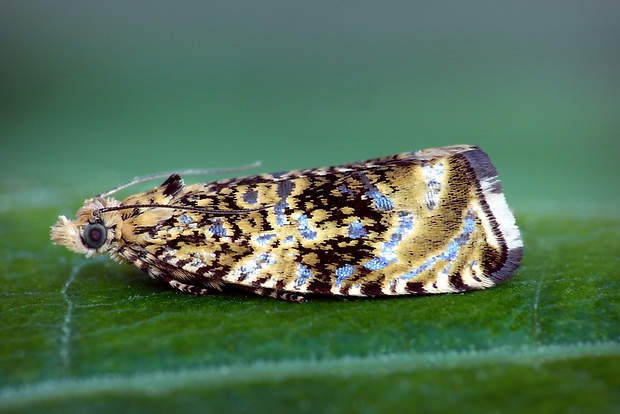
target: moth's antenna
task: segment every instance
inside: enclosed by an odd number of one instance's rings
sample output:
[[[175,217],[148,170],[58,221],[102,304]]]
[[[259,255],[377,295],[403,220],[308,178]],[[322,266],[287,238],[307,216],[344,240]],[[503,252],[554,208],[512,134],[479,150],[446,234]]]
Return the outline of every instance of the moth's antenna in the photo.
[[[215,215],[224,215],[247,214],[251,212],[264,210],[273,206],[264,206],[253,209],[239,209],[217,210],[201,207],[176,205],[154,204],[131,204],[129,205],[123,205],[101,208],[94,211],[93,214],[96,218],[102,213],[121,210],[139,208],[164,208],[178,210],[183,210]]]
[[[251,164],[245,166],[229,168],[199,169],[193,169],[177,171],[163,172],[135,178],[125,183],[115,187],[94,197],[95,198],[103,198],[130,186],[136,184],[155,179],[166,178],[173,174],[186,175],[202,175],[226,173],[243,171],[261,166],[260,160]]]

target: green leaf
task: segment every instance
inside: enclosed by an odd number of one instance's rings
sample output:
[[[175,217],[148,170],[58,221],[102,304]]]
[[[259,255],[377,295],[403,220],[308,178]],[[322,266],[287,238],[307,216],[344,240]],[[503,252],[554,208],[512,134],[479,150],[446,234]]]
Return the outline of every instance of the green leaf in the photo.
[[[100,412],[113,410],[166,412],[174,408],[210,411],[256,410],[269,412],[312,411],[328,412],[417,410],[559,412],[582,409],[611,412],[620,408],[620,327],[620,277],[620,220],[616,218],[587,218],[539,214],[518,215],[525,242],[525,260],[513,279],[493,289],[463,294],[363,300],[315,299],[302,305],[240,294],[197,297],[168,290],[146,278],[131,266],[115,264],[107,258],[85,259],[50,244],[47,233],[58,211],[47,206],[0,212],[2,284],[0,358],[0,411]]]
[[[0,95],[0,412],[84,413],[145,412],[398,412],[598,413],[620,412],[620,145],[620,99],[618,9],[603,2],[535,2],[305,2],[191,2],[181,7],[156,2],[32,2],[20,0],[2,2],[2,61]],[[495,164],[524,237],[524,260],[514,278],[493,289],[465,294],[362,300],[312,299],[304,305],[239,294],[194,297],[163,288],[132,267],[113,263],[108,258],[84,259],[50,243],[49,228],[59,214],[72,215],[83,200],[137,175],[176,169],[239,166],[261,159],[263,172],[334,165],[412,150],[458,144],[476,144],[487,152]]]

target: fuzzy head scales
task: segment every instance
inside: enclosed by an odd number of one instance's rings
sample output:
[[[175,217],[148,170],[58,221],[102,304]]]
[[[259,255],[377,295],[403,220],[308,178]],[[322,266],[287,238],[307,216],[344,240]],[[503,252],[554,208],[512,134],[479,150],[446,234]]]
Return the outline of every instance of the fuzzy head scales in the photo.
[[[86,257],[90,257],[98,253],[100,254],[105,253],[110,250],[113,241],[115,237],[114,230],[119,219],[119,212],[112,212],[99,214],[100,210],[109,207],[114,207],[120,205],[118,201],[112,198],[105,199],[101,198],[87,199],[82,208],[79,209],[76,215],[76,219],[72,221],[63,216],[59,216],[57,223],[51,227],[51,238],[54,243],[65,247],[74,252],[86,255]],[[89,239],[89,235],[84,232],[94,225],[101,226],[100,236],[105,238],[97,248],[93,247],[92,243]]]

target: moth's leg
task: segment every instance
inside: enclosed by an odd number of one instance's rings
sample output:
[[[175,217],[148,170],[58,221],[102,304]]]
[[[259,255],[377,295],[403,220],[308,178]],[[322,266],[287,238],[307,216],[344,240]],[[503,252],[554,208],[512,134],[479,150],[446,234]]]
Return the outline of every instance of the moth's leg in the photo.
[[[257,287],[256,288],[248,286],[238,286],[242,289],[261,296],[265,296],[277,299],[300,303],[305,302],[305,298],[302,294],[289,292],[267,288]]]
[[[166,275],[161,274],[156,277],[157,279],[162,281],[168,284],[173,288],[182,292],[189,293],[197,295],[206,295],[209,293],[208,289],[190,284],[186,284],[181,282]]]

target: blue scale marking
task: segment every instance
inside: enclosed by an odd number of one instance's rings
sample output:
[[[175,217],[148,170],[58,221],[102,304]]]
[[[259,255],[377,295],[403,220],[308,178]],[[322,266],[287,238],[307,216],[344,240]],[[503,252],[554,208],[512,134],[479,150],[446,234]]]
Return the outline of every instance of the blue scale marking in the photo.
[[[370,270],[380,270],[388,266],[392,262],[396,262],[396,255],[395,250],[400,242],[402,241],[405,235],[413,230],[413,214],[401,211],[399,213],[399,224],[395,233],[391,236],[390,240],[383,245],[381,255],[372,259],[363,265],[366,268]]]
[[[438,163],[434,165],[427,165],[423,166],[423,170],[426,177],[427,190],[424,197],[425,203],[428,210],[433,210],[439,200],[439,196],[441,192],[441,185],[440,181],[444,174],[445,170],[443,165]]]
[[[388,258],[389,257],[377,257],[372,259],[363,265],[366,268],[370,270],[379,270],[384,268],[389,265],[390,262],[396,260],[392,257]]]
[[[249,266],[240,266],[240,273],[244,276],[253,276],[253,274],[265,267],[267,267],[276,263],[275,259],[267,253],[263,253],[255,259],[250,261]]]
[[[226,236],[227,234],[226,230],[223,226],[222,222],[218,220],[219,221],[214,221],[212,225],[210,226],[209,231],[215,236]]]
[[[258,194],[256,190],[247,190],[243,195],[243,200],[247,203],[252,205],[257,203],[257,198]]]
[[[276,213],[276,222],[278,226],[283,226],[289,223],[285,215],[285,208],[287,207],[287,203],[284,201],[279,201],[274,207],[274,209]]]
[[[354,195],[353,191],[350,190],[345,184],[338,186],[337,188],[341,194],[350,195]]]
[[[261,245],[266,245],[270,241],[276,237],[276,234],[272,233],[267,233],[269,234],[263,234],[259,235],[256,239],[256,242]]]
[[[360,221],[357,221],[350,224],[349,223],[348,233],[349,237],[353,239],[357,239],[362,237],[367,236],[367,232]]]
[[[190,217],[184,214],[179,218],[179,220],[180,224],[185,225],[189,224],[193,222],[193,219]]]
[[[298,229],[300,233],[303,238],[309,240],[313,240],[317,238],[317,232],[310,228],[308,218],[305,214],[301,214],[298,219]]]
[[[278,181],[276,190],[277,194],[281,199],[275,206],[274,209],[276,213],[276,224],[279,226],[283,226],[289,223],[287,218],[285,214],[285,210],[288,206],[288,203],[286,201],[287,197],[291,194],[295,186],[295,185],[292,181],[284,180],[284,181]]]
[[[297,271],[298,277],[295,282],[295,287],[299,288],[300,287],[304,285],[312,276],[312,272],[306,267],[303,265],[298,263],[297,267]]]
[[[390,210],[394,209],[394,205],[391,199],[381,193],[377,187],[373,185],[370,181],[364,174],[360,173],[359,177],[367,191],[365,193],[368,197],[372,198],[375,202],[375,208],[379,210]]]
[[[336,269],[335,273],[336,277],[336,286],[339,287],[346,278],[350,276],[354,273],[355,267],[348,264]]]
[[[456,259],[462,246],[468,241],[470,236],[475,229],[475,218],[472,212],[470,210],[465,219],[465,224],[463,230],[460,235],[450,242],[447,248],[441,253],[428,259],[428,260],[417,268],[410,271],[401,276],[401,279],[408,280],[418,275],[422,272],[432,267],[439,260],[444,260],[451,261]]]
[[[425,203],[428,210],[433,210],[436,206],[441,189],[440,183],[435,180],[430,180],[427,184],[427,191],[424,197]]]
[[[394,206],[393,202],[388,197],[384,195],[376,188],[372,187],[365,193],[375,201],[375,207],[379,210],[393,210]]]

